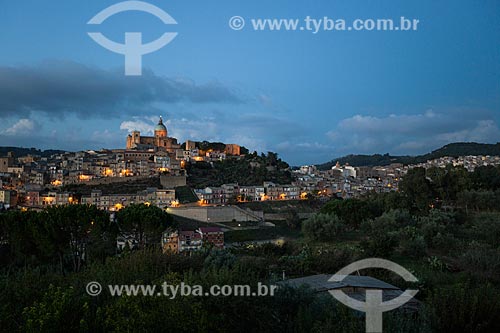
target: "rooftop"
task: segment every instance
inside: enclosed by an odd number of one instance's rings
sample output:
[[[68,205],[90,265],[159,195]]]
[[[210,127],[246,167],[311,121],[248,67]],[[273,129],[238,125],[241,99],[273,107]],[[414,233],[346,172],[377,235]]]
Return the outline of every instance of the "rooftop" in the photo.
[[[353,287],[354,288],[380,289],[387,290],[399,290],[399,288],[385,282],[369,276],[362,276],[350,275],[344,276],[343,280],[338,282],[330,281],[329,280],[334,274],[321,274],[282,281],[281,283],[294,287],[299,287],[303,285],[309,286],[315,291],[319,292],[337,289]]]

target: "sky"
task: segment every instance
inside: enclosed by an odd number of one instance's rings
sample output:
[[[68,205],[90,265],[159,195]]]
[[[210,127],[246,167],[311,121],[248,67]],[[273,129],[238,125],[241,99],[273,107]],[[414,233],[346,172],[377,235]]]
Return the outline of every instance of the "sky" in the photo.
[[[236,143],[260,152],[273,151],[293,165],[320,163],[351,153],[421,154],[451,142],[464,141],[495,143],[500,141],[500,0],[444,0],[296,0],[254,1],[152,0],[148,1],[171,15],[179,24],[167,25],[150,13],[131,11],[116,14],[97,26],[87,25],[88,20],[118,0],[86,0],[14,1],[0,0],[0,146],[10,145],[48,149],[78,150],[125,147],[125,136],[133,129],[150,136],[161,114],[169,132],[181,142],[188,140]],[[326,17],[351,22],[355,19],[393,19],[398,22],[401,16],[419,20],[418,31],[254,31],[251,19],[303,19],[308,16],[317,19]],[[143,56],[143,76],[124,76],[124,56],[105,49],[88,36],[88,32],[100,32],[117,43],[124,43],[125,32],[142,32],[144,42],[153,41],[166,32],[178,32],[173,41],[158,51]],[[232,30],[228,23],[232,16],[241,16],[247,22],[241,30]]]

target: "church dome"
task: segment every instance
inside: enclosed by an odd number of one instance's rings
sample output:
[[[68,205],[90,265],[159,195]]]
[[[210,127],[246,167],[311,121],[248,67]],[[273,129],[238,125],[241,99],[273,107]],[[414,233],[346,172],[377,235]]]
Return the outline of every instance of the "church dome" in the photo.
[[[161,116],[159,120],[159,121],[154,130],[157,131],[167,131],[167,129],[165,125],[164,125]]]
[[[154,130],[154,136],[157,138],[164,138],[168,136],[167,129],[165,125],[164,125],[161,116],[158,123],[155,127]]]

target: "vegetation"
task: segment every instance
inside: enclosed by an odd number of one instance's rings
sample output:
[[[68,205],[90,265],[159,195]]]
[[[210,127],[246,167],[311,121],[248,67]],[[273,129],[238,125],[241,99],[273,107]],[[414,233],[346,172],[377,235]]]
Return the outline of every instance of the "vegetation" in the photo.
[[[73,272],[78,272],[85,267],[94,262],[104,262],[107,258],[116,254],[116,236],[121,233],[135,234],[141,248],[148,244],[158,245],[162,231],[168,227],[174,225],[172,217],[159,208],[142,204],[131,205],[118,212],[115,223],[108,213],[89,205],[68,205],[48,208],[41,212],[27,211],[29,212],[11,211],[0,214],[0,260],[2,266],[10,269],[29,268],[57,270],[62,275]]]
[[[233,183],[237,183],[244,186],[248,185],[262,185],[264,181],[269,181],[281,184],[290,184],[292,181],[292,175],[289,169],[289,165],[280,159],[276,153],[268,152],[266,156],[263,154],[259,155],[255,152],[238,158],[231,158],[210,163],[204,162],[187,163],[186,168],[188,175],[188,185],[198,188],[203,188],[207,186],[219,186],[223,184]]]
[[[121,210],[117,214],[117,219],[121,228],[126,231],[134,234],[135,238],[138,242],[140,247],[143,247],[148,244],[158,244],[159,242],[158,235],[161,235],[164,230],[173,225],[173,218],[160,208],[153,206],[142,204],[132,204]]]
[[[66,151],[58,150],[51,150],[53,149],[46,150],[42,150],[34,148],[10,147],[12,146],[1,146],[0,149],[0,157],[2,156],[6,156],[8,152],[13,152],[16,157],[21,157],[29,155],[36,156],[47,157],[51,157],[52,155],[61,154],[62,154]]]
[[[68,206],[51,208],[41,212],[25,212],[11,211],[0,213],[0,330],[9,332],[40,331],[114,331],[247,332],[364,332],[364,317],[344,306],[328,295],[319,295],[307,288],[292,289],[284,286],[272,297],[170,297],[129,296],[113,297],[105,291],[97,297],[91,297],[84,290],[89,281],[97,281],[104,286],[111,284],[148,284],[159,286],[163,283],[209,286],[242,284],[275,283],[285,274],[289,277],[334,273],[344,266],[362,258],[380,257],[395,261],[410,270],[419,280],[417,298],[422,302],[419,311],[413,314],[395,310],[384,314],[384,329],[390,332],[499,332],[500,328],[497,318],[500,311],[500,241],[499,168],[481,167],[471,174],[461,168],[433,169],[413,169],[401,182],[401,191],[345,200],[332,199],[313,216],[302,222],[298,216],[301,211],[289,211],[288,217],[274,228],[234,231],[227,234],[228,239],[268,238],[269,233],[290,234],[284,243],[234,247],[225,250],[206,248],[188,255],[163,254],[157,245],[163,228],[174,226],[170,216],[160,209],[143,205],[130,206],[116,214],[116,222],[112,222],[109,215],[91,206]],[[115,239],[119,232],[131,234],[142,240],[138,249],[117,253]],[[365,273],[404,288],[400,278],[390,272],[373,269]]]
[[[201,150],[206,151],[214,150],[215,151],[219,151],[223,152],[227,145],[221,142],[214,142],[202,141],[200,142],[195,142],[195,147]],[[242,146],[240,148],[240,153],[243,154],[247,154],[249,153],[248,149]],[[185,144],[184,142],[181,146],[182,149],[185,149]]]
[[[339,219],[337,215],[331,214],[326,214],[320,213],[311,217],[305,221],[302,225],[302,229],[304,234],[307,238],[311,240],[322,241],[326,241],[334,238],[341,233],[344,229],[344,223]]]

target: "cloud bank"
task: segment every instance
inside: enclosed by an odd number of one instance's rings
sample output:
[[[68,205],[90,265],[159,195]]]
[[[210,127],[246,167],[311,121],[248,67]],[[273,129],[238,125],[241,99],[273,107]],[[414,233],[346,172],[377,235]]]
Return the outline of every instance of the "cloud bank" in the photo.
[[[418,154],[426,152],[452,142],[467,142],[472,141],[477,142],[494,143],[500,140],[500,130],[497,123],[489,113],[483,111],[461,110],[442,111],[438,112],[429,110],[420,114],[404,114],[382,117],[362,115],[357,115],[341,120],[336,127],[327,134],[338,151],[345,153],[382,153],[389,152],[395,154]]]
[[[227,87],[216,81],[199,84],[190,79],[182,78],[172,78],[159,76],[150,71],[144,71],[142,76],[136,77],[126,77],[121,70],[109,71],[87,66],[73,62],[53,62],[44,63],[36,67],[0,67],[0,117],[19,116],[27,117],[30,113],[38,111],[52,117],[58,117],[73,113],[82,118],[99,117],[104,118],[114,116],[118,114],[131,114],[143,111],[150,111],[158,103],[174,103],[183,102],[196,104],[209,103],[243,103],[244,99],[237,90]]]
[[[10,127],[9,127],[4,130],[0,131],[0,134],[10,136],[25,135],[31,135],[36,126],[36,122],[30,119],[22,118],[24,119],[20,119]]]

